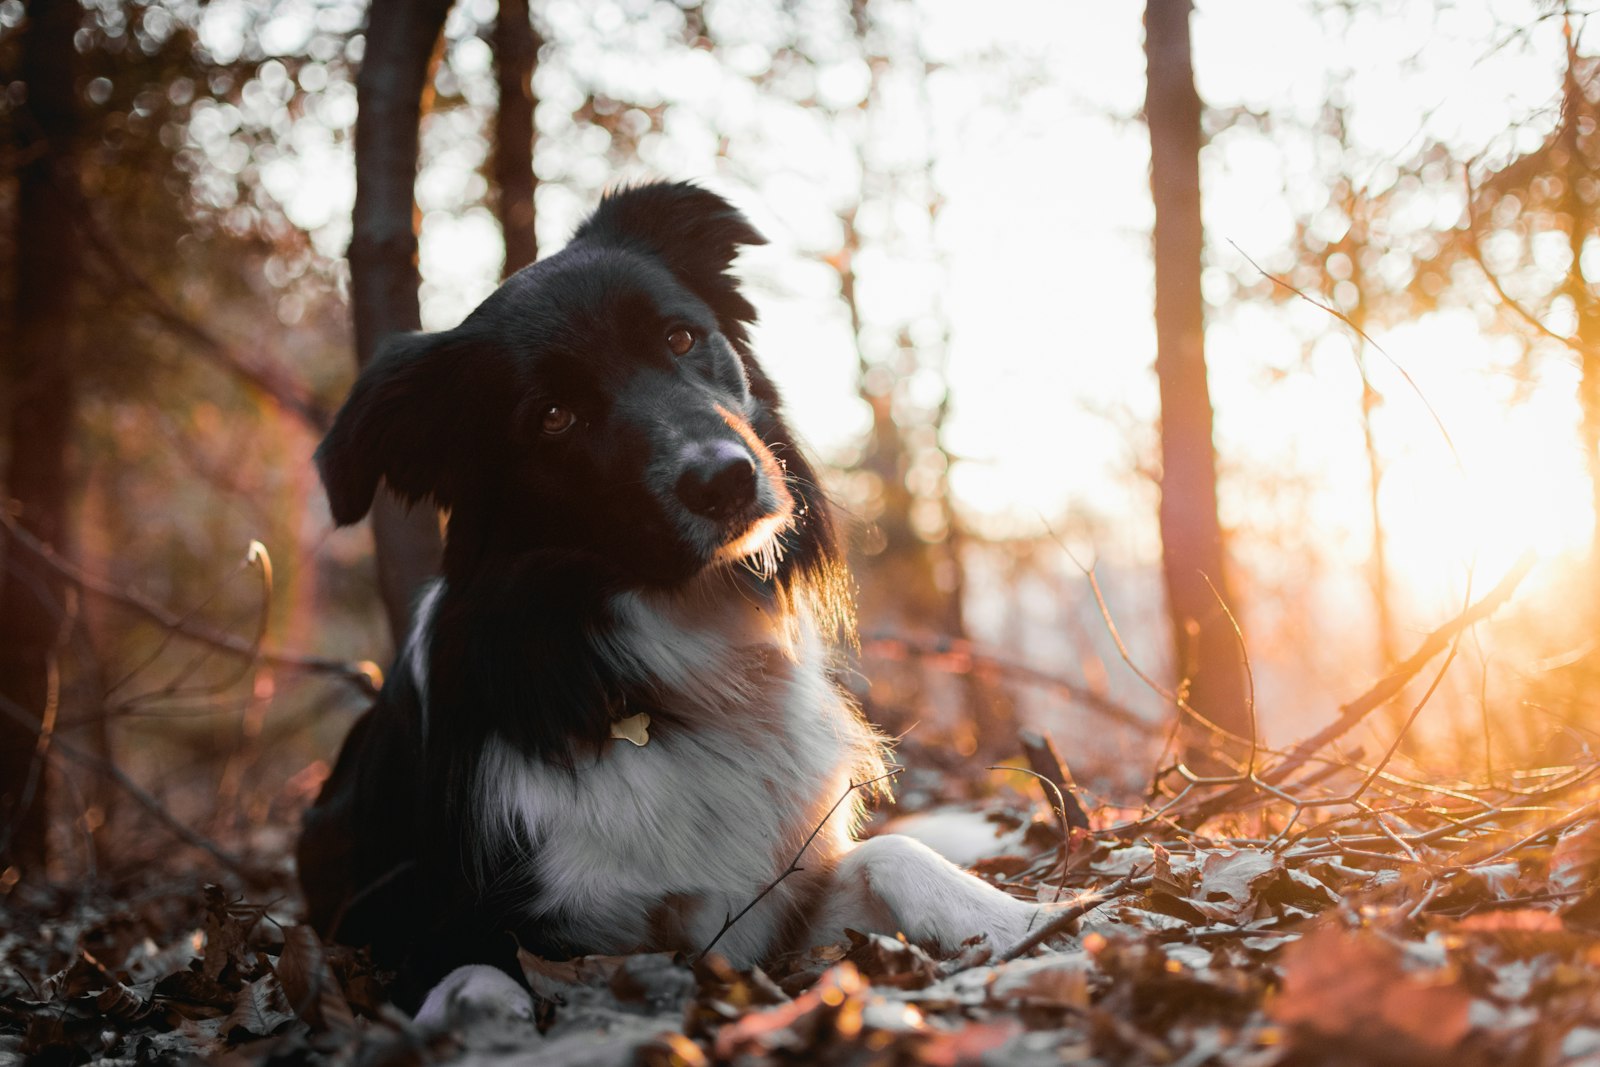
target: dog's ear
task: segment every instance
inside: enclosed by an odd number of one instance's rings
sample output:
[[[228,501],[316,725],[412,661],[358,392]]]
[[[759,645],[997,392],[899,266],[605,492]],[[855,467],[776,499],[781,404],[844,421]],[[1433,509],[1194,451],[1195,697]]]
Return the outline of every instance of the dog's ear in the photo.
[[[360,375],[315,454],[334,520],[341,526],[361,521],[371,507],[380,479],[409,504],[430,498],[443,506],[451,506],[459,488],[460,464],[455,462],[466,445],[459,427],[445,421],[456,404],[471,348],[452,331],[438,334],[414,333],[394,335],[385,341]]]
[[[744,326],[755,320],[755,309],[740,293],[728,269],[741,246],[766,244],[766,240],[740,212],[720,196],[688,182],[642,184],[607,194],[589,219],[580,226],[572,241],[629,248],[655,257],[714,310],[724,333],[741,344],[745,338]]]

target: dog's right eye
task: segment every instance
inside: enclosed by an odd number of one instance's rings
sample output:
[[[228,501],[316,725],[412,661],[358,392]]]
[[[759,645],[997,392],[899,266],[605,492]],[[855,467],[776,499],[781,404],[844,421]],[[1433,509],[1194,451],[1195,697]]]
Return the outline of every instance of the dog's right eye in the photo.
[[[695,337],[692,331],[683,327],[677,327],[669,332],[666,339],[670,351],[676,356],[683,356],[692,348],[695,342]]]
[[[571,429],[577,422],[576,416],[570,411],[552,404],[543,411],[540,420],[540,429],[542,433],[551,436],[556,436],[564,433]]]

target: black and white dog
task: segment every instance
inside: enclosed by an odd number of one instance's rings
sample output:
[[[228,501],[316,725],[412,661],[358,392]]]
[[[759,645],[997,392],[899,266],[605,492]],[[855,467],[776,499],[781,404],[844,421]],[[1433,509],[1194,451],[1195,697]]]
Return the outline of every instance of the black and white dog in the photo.
[[[837,645],[852,623],[841,551],[814,473],[781,416],[778,394],[752,354],[747,330],[755,312],[727,271],[739,247],[764,240],[725,200],[690,184],[649,184],[608,195],[563,251],[514,275],[454,330],[393,338],[361,375],[316,456],[337,523],[352,524],[366,515],[381,480],[403,498],[449,509],[443,577],[422,596],[407,645],[375,706],[356,723],[304,828],[297,860],[312,923],[328,938],[371,947],[402,974],[395,999],[411,1007],[444,975],[466,964],[514,968],[515,943],[546,956],[702,949],[779,874],[844,794],[883,772],[882,742],[833,682]],[[844,928],[896,933],[947,953],[979,934],[1002,948],[1023,938],[1042,908],[1009,897],[904,836],[854,841],[862,803],[858,790],[816,837],[796,873],[724,933],[716,949],[739,966],[841,938]]]

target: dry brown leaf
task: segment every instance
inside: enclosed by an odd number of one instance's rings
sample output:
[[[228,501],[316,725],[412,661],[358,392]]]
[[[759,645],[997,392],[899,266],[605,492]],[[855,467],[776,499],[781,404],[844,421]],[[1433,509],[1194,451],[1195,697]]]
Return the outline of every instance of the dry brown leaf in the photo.
[[[275,970],[291,1006],[314,1029],[347,1030],[355,1027],[353,1013],[327,963],[320,940],[309,926],[295,925],[284,929],[285,944]]]
[[[793,1001],[763,1011],[751,1012],[726,1026],[716,1035],[714,1046],[716,1060],[727,1061],[782,1051],[805,1063],[803,1056],[817,1045],[835,1036],[849,1041],[860,1033],[867,986],[854,966],[848,962],[841,962],[823,975],[812,988]]]
[[[913,1062],[923,1067],[959,1067],[970,1064],[1004,1062],[989,1056],[1023,1031],[1022,1025],[1014,1020],[1000,1020],[986,1023],[968,1023],[951,1031],[929,1030],[911,1039],[910,1048]]]
[[[1211,851],[1205,854],[1201,867],[1199,897],[1209,902],[1230,901],[1241,908],[1253,903],[1256,893],[1268,882],[1274,879],[1278,870],[1282,868],[1282,859],[1264,850],[1247,848]]]
[[[1548,911],[1533,909],[1518,909],[1482,912],[1464,917],[1455,924],[1456,930],[1463,932],[1503,931],[1562,933],[1565,929],[1558,915]]]
[[[913,990],[924,988],[937,980],[940,966],[921,949],[904,940],[879,934],[863,934],[853,930],[846,930],[852,946],[845,957],[872,984],[893,988]]]
[[[1575,825],[1560,835],[1551,852],[1549,884],[1552,891],[1560,893],[1572,892],[1586,888],[1595,879],[1600,863],[1600,820],[1588,820]]]
[[[1472,998],[1446,971],[1414,972],[1404,969],[1401,950],[1383,938],[1367,931],[1350,932],[1329,924],[1310,932],[1284,951],[1282,992],[1268,1002],[1269,1014],[1277,1021],[1326,1038],[1348,1038],[1362,1044],[1400,1039],[1422,1049],[1440,1052],[1454,1047],[1469,1033]]]
[[[269,973],[243,987],[236,996],[233,1009],[221,1027],[221,1032],[234,1040],[244,1037],[264,1037],[272,1034],[296,1019],[277,977]]]
[[[546,960],[520,948],[517,953],[519,966],[534,993],[548,1000],[563,1002],[572,991],[608,987],[630,956],[586,956],[564,961]]]
[[[1010,854],[978,859],[970,868],[974,873],[993,878],[1011,878],[1029,869],[1035,861],[1032,857]]]
[[[998,1006],[1011,1007],[1033,1005],[1084,1009],[1090,1004],[1089,978],[1094,969],[1093,961],[1087,952],[1061,953],[1015,961],[998,968],[987,990],[989,1000]]]

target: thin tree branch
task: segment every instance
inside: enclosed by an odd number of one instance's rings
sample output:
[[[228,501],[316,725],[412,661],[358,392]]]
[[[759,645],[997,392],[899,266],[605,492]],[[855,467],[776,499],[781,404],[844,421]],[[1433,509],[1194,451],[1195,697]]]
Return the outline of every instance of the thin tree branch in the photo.
[[[43,563],[93,593],[133,611],[160,626],[183,636],[248,660],[259,657],[260,661],[273,666],[305,673],[333,675],[350,684],[369,697],[375,696],[382,682],[382,671],[369,661],[346,661],[283,650],[260,649],[253,641],[208,627],[179,615],[135,590],[121,588],[109,581],[88,573],[60,556],[51,548],[30,535],[1,507],[0,524],[14,544],[26,548]]]
[[[94,249],[120,282],[139,299],[147,312],[170,333],[189,344],[194,351],[208,362],[266,396],[283,410],[293,415],[311,430],[321,433],[326,431],[331,421],[329,414],[305,384],[295,379],[288,370],[262,355],[248,356],[238,351],[182,313],[151,285],[131,264],[85,206],[79,217],[79,224]]]
[[[1392,698],[1436,656],[1450,647],[1465,629],[1487,618],[1506,602],[1533,566],[1536,556],[1527,552],[1483,598],[1426,636],[1415,652],[1357,698],[1341,706],[1335,720],[1320,731],[1293,746],[1282,759],[1259,775],[1259,783],[1268,786],[1277,786]],[[1223,810],[1246,798],[1256,785],[1254,778],[1233,789],[1213,797],[1192,809],[1195,813],[1208,814]]]
[[[1466,187],[1466,210],[1469,222],[1465,231],[1467,252],[1503,303],[1540,334],[1559,343],[1565,348],[1581,357],[1583,353],[1581,347],[1574,338],[1563,335],[1549,328],[1527,307],[1508,293],[1497,274],[1489,268],[1483,256],[1474,206],[1477,189],[1473,184],[1469,168],[1463,168],[1463,177]]]
[[[173,815],[162,803],[113,763],[80,749],[58,736],[51,741],[50,751],[65,756],[118,785],[166,829],[181,841],[211,856],[224,866],[249,881],[259,884],[270,882],[270,877],[207,837],[195,831]],[[31,729],[38,724],[21,708],[8,698],[0,694],[0,714]]]
[[[1127,876],[1103,890],[1086,894],[1072,905],[1060,911],[1045,925],[1027,936],[1020,942],[1004,951],[997,957],[999,962],[1008,962],[1014,960],[1058,935],[1072,932],[1073,926],[1084,914],[1121,895],[1130,889],[1138,876],[1138,872],[1130,872]]]
[[[953,656],[967,660],[973,668],[993,671],[1042,688],[1050,689],[1146,736],[1152,736],[1160,731],[1159,725],[1086,685],[1012,660],[977,650],[967,639],[943,637],[920,637],[887,633],[868,636],[861,647],[864,653],[891,656],[898,654],[930,659]]]
[[[1400,374],[1428,412],[1444,440],[1459,470],[1464,470],[1464,465],[1453,439],[1440,416],[1411,374],[1379,343],[1361,326],[1340,310],[1317,299],[1285,279],[1268,272],[1236,243],[1229,239],[1229,244],[1259,273],[1268,280],[1345,324],[1384,358]]]

